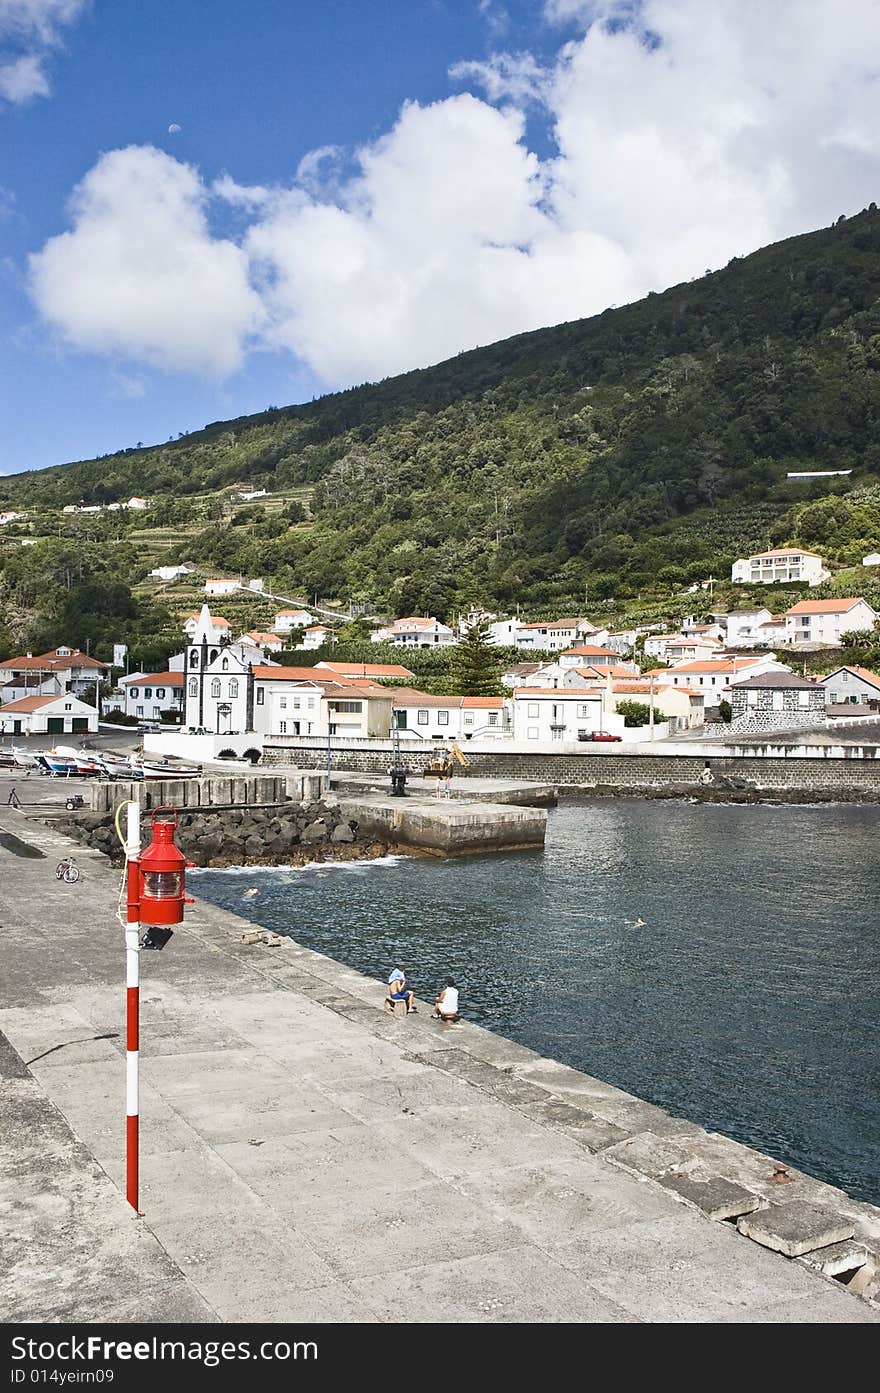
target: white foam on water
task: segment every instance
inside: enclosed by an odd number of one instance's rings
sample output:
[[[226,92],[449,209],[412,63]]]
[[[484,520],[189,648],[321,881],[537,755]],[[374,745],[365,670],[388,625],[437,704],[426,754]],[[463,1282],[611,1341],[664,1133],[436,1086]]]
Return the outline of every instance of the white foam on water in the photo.
[[[293,876],[309,872],[328,873],[337,871],[344,872],[361,872],[376,868],[390,867],[411,859],[401,855],[388,855],[370,859],[347,861],[310,861],[301,866],[283,865],[236,865],[225,867],[197,867],[188,871],[188,876],[193,877],[206,873],[248,877],[255,881],[267,874],[273,877],[280,875]]]

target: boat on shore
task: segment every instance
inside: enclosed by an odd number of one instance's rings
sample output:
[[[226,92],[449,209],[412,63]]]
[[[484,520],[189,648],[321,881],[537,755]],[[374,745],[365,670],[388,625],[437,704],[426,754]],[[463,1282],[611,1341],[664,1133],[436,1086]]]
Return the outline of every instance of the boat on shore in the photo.
[[[201,777],[203,773],[202,766],[179,764],[165,760],[159,761],[142,760],[139,765],[143,776],[146,780],[171,779],[188,779]]]

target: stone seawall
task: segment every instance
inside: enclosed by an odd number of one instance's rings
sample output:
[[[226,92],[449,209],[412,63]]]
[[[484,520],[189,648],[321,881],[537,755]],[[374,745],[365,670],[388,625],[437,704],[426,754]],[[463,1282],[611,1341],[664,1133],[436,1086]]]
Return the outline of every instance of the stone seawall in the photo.
[[[480,752],[467,750],[468,770],[455,776],[465,780],[468,773],[481,777],[531,780],[578,788],[607,787],[634,791],[680,785],[700,786],[707,764],[715,780],[742,782],[760,789],[845,797],[852,795],[880,796],[880,760],[831,757],[821,759],[769,756],[734,756],[626,754],[528,754],[498,751]],[[326,767],[326,752],[306,746],[266,744],[263,762],[269,766],[294,765],[304,770]],[[361,772],[387,773],[389,763],[388,750],[349,748],[334,754],[338,768]],[[420,774],[435,751],[406,750],[401,761],[412,773]]]
[[[388,848],[377,837],[359,838],[357,821],[340,807],[339,800],[330,795],[320,800],[298,803],[289,801],[284,804],[180,810],[177,843],[192,864],[201,867],[223,867],[231,865],[297,865],[310,860],[347,859],[380,855]],[[53,820],[53,825],[73,838],[121,863],[122,853],[112,813],[77,812],[62,820]],[[150,840],[150,823],[142,814],[142,831],[145,843]]]

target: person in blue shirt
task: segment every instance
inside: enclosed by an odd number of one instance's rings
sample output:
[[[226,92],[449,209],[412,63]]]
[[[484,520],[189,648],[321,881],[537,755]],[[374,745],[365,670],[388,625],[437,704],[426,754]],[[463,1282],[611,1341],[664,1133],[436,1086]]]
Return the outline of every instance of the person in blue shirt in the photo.
[[[417,1013],[417,1008],[414,1001],[414,993],[407,988],[405,974],[403,968],[397,965],[391,973],[388,980],[388,993],[387,1002],[391,1003],[401,1000],[405,1001],[407,1014]]]

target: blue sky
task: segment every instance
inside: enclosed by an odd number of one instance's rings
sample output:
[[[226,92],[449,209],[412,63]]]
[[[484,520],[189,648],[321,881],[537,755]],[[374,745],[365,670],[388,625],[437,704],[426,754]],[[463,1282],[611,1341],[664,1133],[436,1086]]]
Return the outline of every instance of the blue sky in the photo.
[[[876,88],[880,17],[876,0],[802,0],[814,22],[792,27],[790,7],[747,0],[345,0],[212,0],[210,5],[179,0],[0,0],[0,473],[86,457],[425,364],[508,334],[600,310],[723,264],[734,255],[858,210],[877,196]]]

